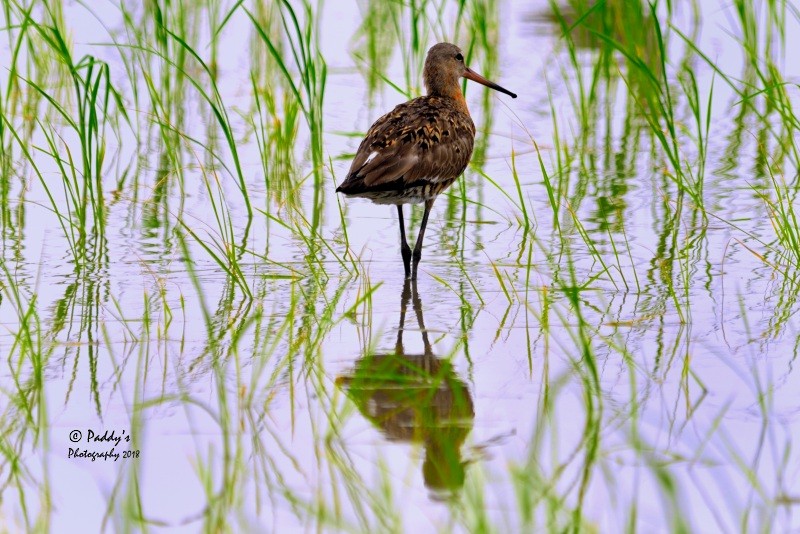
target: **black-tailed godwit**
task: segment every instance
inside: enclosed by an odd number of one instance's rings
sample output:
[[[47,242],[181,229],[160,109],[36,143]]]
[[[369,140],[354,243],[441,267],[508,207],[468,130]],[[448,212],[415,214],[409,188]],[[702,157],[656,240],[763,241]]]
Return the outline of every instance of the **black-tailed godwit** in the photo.
[[[439,43],[429,49],[424,68],[424,78],[427,94],[399,105],[372,125],[360,145],[346,178],[336,190],[348,196],[367,198],[378,204],[397,205],[401,238],[401,251],[406,278],[416,279],[426,225],[435,198],[458,178],[468,165],[473,149],[475,128],[458,81],[463,77],[517,98],[515,94],[477,74],[465,65],[462,52],[455,44]],[[408,203],[425,203],[425,209],[413,254],[406,240],[402,206]]]

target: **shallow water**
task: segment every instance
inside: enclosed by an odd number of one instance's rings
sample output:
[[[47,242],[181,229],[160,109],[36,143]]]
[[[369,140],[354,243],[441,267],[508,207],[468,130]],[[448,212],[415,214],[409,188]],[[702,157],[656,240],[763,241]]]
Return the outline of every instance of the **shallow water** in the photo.
[[[495,81],[520,95],[515,101],[471,85],[466,95],[481,137],[489,143],[484,163],[464,175],[464,201],[458,183],[436,203],[426,237],[419,281],[403,283],[394,208],[335,197],[335,184],[343,179],[361,134],[384,112],[407,98],[383,82],[369,95],[365,62],[353,57],[359,22],[366,5],[326,3],[315,19],[328,72],[322,117],[324,168],[316,185],[308,128],[300,116],[287,176],[267,182],[253,126],[255,102],[249,77],[261,75],[249,52],[256,41],[251,20],[239,9],[218,35],[218,89],[233,128],[247,194],[240,192],[230,149],[206,102],[189,82],[178,96],[181,168],[175,168],[147,96],[145,74],[136,77],[139,107],[121,55],[135,50],[107,44],[136,42],[115,6],[63,6],[76,59],[86,52],[106,61],[135,127],[109,131],[102,178],[105,240],[89,234],[86,257],[76,259],[47,191],[62,215],[72,212],[55,159],[42,151],[49,127],[64,133],[61,158],[80,144],[43,101],[34,115],[8,115],[10,123],[34,127],[28,140],[41,180],[13,141],[11,172],[4,180],[0,334],[3,446],[0,518],[13,530],[225,530],[594,530],[788,531],[800,527],[796,409],[798,339],[796,266],[775,242],[774,213],[760,195],[773,196],[770,170],[796,190],[797,161],[778,158],[777,117],[742,112],[741,99],[704,61],[692,59],[704,111],[713,84],[702,207],[677,182],[619,74],[598,90],[598,111],[587,130],[575,112],[576,77],[545,2],[487,2],[499,19]],[[734,12],[724,4],[704,3],[698,17],[677,7],[672,24],[688,33],[694,21],[701,30],[694,43],[735,79],[746,69]],[[686,98],[674,97],[682,162],[697,173],[698,151]],[[209,62],[209,11],[189,9],[198,52]],[[676,73],[686,48],[672,32],[668,56],[670,88],[680,95]],[[599,44],[591,40],[575,52],[585,77],[598,61]],[[69,448],[98,452],[138,451],[138,457],[107,459],[70,458]],[[404,89],[405,61],[396,52],[383,75]],[[431,45],[458,15],[449,4],[427,37]],[[786,50],[796,49],[798,17],[786,17]],[[85,441],[90,433],[133,437],[131,442]],[[779,61],[784,79],[798,81],[797,63]],[[209,79],[195,63],[186,73],[205,88]],[[54,75],[45,88],[70,103]],[[559,192],[556,217],[548,196],[547,179]],[[239,284],[220,264],[241,268]],[[4,42],[3,65],[11,63],[11,47]],[[237,262],[214,261],[229,252]]]

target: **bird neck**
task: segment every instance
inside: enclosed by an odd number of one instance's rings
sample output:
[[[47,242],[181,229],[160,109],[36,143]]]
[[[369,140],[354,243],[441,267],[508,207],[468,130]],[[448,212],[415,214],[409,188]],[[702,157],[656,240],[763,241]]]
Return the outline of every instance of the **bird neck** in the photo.
[[[434,84],[428,84],[428,96],[436,96],[451,99],[460,110],[469,115],[469,112],[464,95],[458,83],[443,85],[438,86]]]

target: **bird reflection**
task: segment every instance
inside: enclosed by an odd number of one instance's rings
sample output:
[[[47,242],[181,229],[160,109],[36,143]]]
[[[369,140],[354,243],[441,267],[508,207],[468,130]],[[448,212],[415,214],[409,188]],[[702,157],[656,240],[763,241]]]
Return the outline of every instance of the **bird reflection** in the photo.
[[[449,361],[438,358],[433,354],[423,319],[421,302],[415,282],[406,279],[401,298],[401,309],[396,345],[393,352],[369,355],[357,361],[352,372],[337,378],[337,385],[343,388],[362,414],[380,430],[391,441],[422,443],[425,448],[423,475],[425,484],[434,499],[447,499],[453,497],[464,484],[466,463],[461,459],[461,448],[473,425],[474,413],[473,402],[467,385],[459,379]],[[424,354],[407,354],[404,349],[403,338],[407,308],[411,299],[424,345]]]

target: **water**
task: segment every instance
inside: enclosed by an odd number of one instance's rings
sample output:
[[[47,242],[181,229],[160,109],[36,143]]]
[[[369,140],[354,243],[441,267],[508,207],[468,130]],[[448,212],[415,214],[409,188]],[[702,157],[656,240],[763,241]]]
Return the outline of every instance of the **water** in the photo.
[[[186,530],[498,530],[715,530],[797,529],[796,372],[798,345],[796,264],[779,255],[771,211],[759,193],[775,198],[769,170],[795,188],[797,161],[777,157],[777,118],[742,112],[740,98],[697,56],[692,59],[703,111],[713,82],[702,207],[669,175],[674,173],[619,75],[598,90],[600,104],[580,145],[581,122],[573,104],[578,82],[546,2],[499,3],[496,70],[489,77],[521,95],[516,101],[493,93],[486,108],[481,87],[468,85],[467,97],[481,138],[489,141],[482,172],[467,171],[464,202],[457,184],[434,205],[417,284],[403,283],[394,208],[335,197],[335,184],[342,180],[362,134],[376,118],[407,97],[383,83],[372,97],[352,52],[363,6],[326,3],[315,21],[328,70],[323,111],[324,180],[316,188],[308,126],[300,116],[285,182],[265,182],[250,78],[267,72],[265,56],[251,57],[253,23],[240,10],[225,24],[216,53],[219,91],[234,131],[252,219],[238,185],[231,151],[206,102],[189,82],[178,95],[181,161],[176,166],[150,109],[144,73],[136,77],[140,107],[134,107],[131,77],[104,27],[120,42],[135,42],[115,6],[63,6],[76,58],[88,53],[107,61],[134,125],[108,137],[103,176],[106,240],[89,238],[90,259],[76,260],[44,184],[63,215],[70,212],[56,160],[37,149],[48,146],[42,132],[53,124],[73,150],[78,141],[40,102],[37,126],[13,114],[12,124],[34,126],[30,140],[41,181],[14,142],[12,172],[4,181],[0,348],[8,364],[2,374],[2,518],[10,530]],[[746,69],[734,11],[724,5],[704,4],[698,19],[684,6],[676,7],[672,22],[686,33],[698,21],[697,47],[712,56],[721,72],[737,78]],[[700,171],[693,119],[685,98],[674,97],[682,160],[695,173]],[[197,52],[209,62],[209,11],[188,10],[187,40],[197,32]],[[676,72],[687,49],[673,32],[669,40],[670,89],[681,95]],[[602,48],[591,38],[576,51],[583,76],[590,75]],[[458,15],[450,5],[437,20],[422,24],[431,45]],[[384,77],[404,89],[405,62],[398,52],[388,62]],[[138,451],[138,457],[103,459],[71,458],[69,449],[97,452]],[[795,49],[798,19],[788,16],[785,48]],[[132,437],[132,442],[86,441],[90,433]],[[542,165],[560,200],[554,218]],[[192,62],[186,74],[206,88],[208,77]],[[526,228],[512,169],[512,155],[530,225]],[[797,64],[782,61],[784,79],[797,81]],[[241,275],[223,270],[225,253],[234,256]],[[286,88],[277,69],[268,83]],[[157,63],[146,72],[159,81]],[[12,63],[7,42],[2,64]],[[421,212],[410,217],[415,232]],[[626,75],[620,55],[613,62]]]

